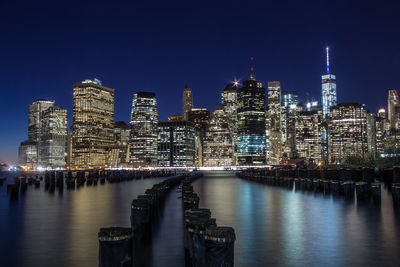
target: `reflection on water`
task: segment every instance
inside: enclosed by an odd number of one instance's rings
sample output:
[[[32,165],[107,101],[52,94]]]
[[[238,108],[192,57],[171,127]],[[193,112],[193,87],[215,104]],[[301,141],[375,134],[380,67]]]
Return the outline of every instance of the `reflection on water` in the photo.
[[[20,195],[19,200],[15,202],[9,202],[5,186],[0,189],[0,251],[7,257],[2,257],[0,266],[23,266],[55,266],[56,262],[58,267],[67,266],[97,266],[98,246],[97,233],[100,227],[115,226],[130,226],[130,206],[131,200],[144,193],[145,190],[162,179],[158,178],[155,179],[136,180],[129,182],[125,182],[79,188],[74,191],[64,191],[61,196],[57,191],[53,194],[44,191],[43,185],[39,190],[31,186],[24,195]]]
[[[391,197],[386,190],[382,190],[382,199],[381,204],[366,203],[356,203],[356,201],[319,193],[297,191],[250,182],[236,178],[230,173],[218,173],[196,181],[193,185],[201,200],[200,206],[210,208],[219,225],[227,225],[235,228],[237,238],[235,246],[235,266],[300,266],[360,266],[364,265],[399,266],[400,262],[400,214],[393,209]]]
[[[219,226],[227,225],[234,227],[237,237],[235,245],[235,266],[359,266],[364,265],[399,266],[400,258],[400,215],[393,208],[390,194],[383,188],[381,204],[364,203],[319,193],[297,191],[245,181],[237,178],[230,171],[217,174],[209,174],[204,178],[194,182],[194,188],[201,198],[200,206],[210,208]],[[100,227],[129,225],[130,207],[131,200],[161,179],[149,179],[86,187],[71,191],[49,193],[40,188],[29,187],[28,191],[15,202],[10,202],[6,193],[6,186],[0,187],[0,249],[2,257],[0,266],[96,266],[98,253],[97,231]],[[153,229],[153,248],[149,255],[152,266],[184,266],[184,260],[182,222],[182,204],[176,191],[172,191],[165,203],[165,209]]]

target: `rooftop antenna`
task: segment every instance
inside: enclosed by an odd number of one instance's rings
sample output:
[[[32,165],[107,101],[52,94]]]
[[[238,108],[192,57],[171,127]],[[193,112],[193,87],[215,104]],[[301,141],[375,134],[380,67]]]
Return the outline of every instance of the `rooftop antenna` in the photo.
[[[331,73],[330,72],[329,56],[329,46],[326,46],[326,64],[327,74]]]

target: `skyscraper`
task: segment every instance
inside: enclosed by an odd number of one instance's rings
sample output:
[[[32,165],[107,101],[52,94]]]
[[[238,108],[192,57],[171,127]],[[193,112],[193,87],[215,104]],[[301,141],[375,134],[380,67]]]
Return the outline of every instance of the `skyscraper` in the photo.
[[[111,147],[109,151],[109,165],[112,167],[127,166],[129,159],[129,148],[130,130],[130,126],[123,122],[124,121],[114,122],[114,143]]]
[[[188,120],[189,113],[193,107],[193,100],[192,91],[186,84],[183,92],[182,107],[182,115],[184,119],[184,120]]]
[[[386,119],[386,110],[382,108],[380,109],[379,110],[377,114],[377,117],[381,118]]]
[[[282,128],[283,130],[282,121],[282,113],[284,109],[281,104],[281,85],[279,81],[268,82],[268,114],[266,123],[269,127],[269,133],[267,142],[270,147],[268,154],[268,158],[269,162],[275,164],[279,164],[281,160],[282,156],[283,135]]]
[[[133,97],[132,108],[130,124],[131,125],[130,140],[130,162],[134,167],[145,166],[157,166],[157,148],[158,126],[158,108],[155,93],[151,92],[136,92]]]
[[[295,123],[298,112],[302,111],[302,105],[298,101],[298,96],[297,91],[284,91],[282,95],[282,102],[281,104],[283,109],[281,122],[282,130],[283,156],[288,159],[292,159],[297,158],[296,147]]]
[[[195,165],[195,142],[196,130],[192,122],[181,120],[180,119],[176,120],[173,119],[166,122],[159,122],[158,125],[158,155],[157,153],[158,166],[167,167],[190,167]]]
[[[297,91],[284,91],[283,95],[282,96],[282,105],[284,106],[285,110],[285,115],[289,113],[291,109],[296,109],[298,105],[298,95]]]
[[[388,119],[390,123],[390,128],[393,129],[399,129],[400,119],[400,103],[399,96],[397,90],[389,90],[388,95]]]
[[[210,117],[210,111],[205,108],[193,108],[189,111],[188,120],[188,121],[193,122],[196,130],[195,145],[196,149],[195,158],[195,162],[196,166],[202,166],[203,164],[203,138],[205,134],[206,129],[207,129]]]
[[[322,100],[323,114],[323,118],[325,118],[330,111],[330,108],[337,105],[336,81],[336,76],[330,72],[329,52],[329,48],[327,45],[326,50],[326,74],[325,74],[321,76],[322,80]]]
[[[299,158],[304,158],[307,163],[318,163],[322,158],[322,137],[321,133],[322,121],[322,108],[316,108],[316,106],[313,110],[300,112],[296,118],[296,146],[297,154]]]
[[[39,143],[38,157],[39,159],[39,166],[45,167],[56,168],[64,168],[66,165],[66,161],[67,136],[68,132],[67,127],[67,110],[52,106],[46,110],[42,112],[41,119],[41,131]]]
[[[222,107],[217,107],[213,113],[209,126],[206,131],[204,139],[203,154],[203,166],[230,166],[234,164],[233,158],[234,150],[232,144],[232,139],[228,123],[228,116],[225,112]]]
[[[210,112],[208,109],[204,108],[193,108],[189,111],[188,116],[188,120],[194,123],[195,127],[200,133],[203,136],[208,125],[210,117]]]
[[[236,165],[237,159],[237,148],[236,144],[237,134],[237,102],[238,82],[233,82],[235,83],[228,84],[221,93],[221,101],[223,110],[227,117],[228,126],[230,133],[232,142],[233,156],[233,165]]]
[[[36,142],[39,142],[41,132],[42,112],[53,106],[54,106],[54,101],[45,100],[43,99],[39,99],[29,105],[29,117],[28,136],[28,140]]]
[[[386,132],[387,132],[388,127],[389,123],[387,119],[384,117],[377,116],[376,119],[376,124],[375,128],[376,132],[376,152],[377,156],[378,156],[384,153]]]
[[[54,106],[54,101],[39,99],[29,105],[29,115],[28,140],[21,143],[19,150],[19,165],[35,169],[40,167],[45,168],[64,168],[66,164],[66,153],[67,131],[67,110]]]
[[[328,147],[329,159],[331,163],[340,163],[349,156],[359,156],[363,157],[367,155],[368,150],[367,143],[367,114],[365,106],[358,103],[341,103],[331,109],[331,112],[328,117]]]
[[[80,83],[74,84],[73,95],[73,114],[72,137],[72,167],[80,168],[95,167],[104,167],[108,165],[108,151],[110,147],[114,142],[114,89],[103,86],[100,80],[95,79],[93,80],[86,80]]]
[[[367,149],[370,156],[376,157],[377,153],[377,144],[376,146],[377,136],[376,128],[377,124],[376,123],[377,119],[376,115],[373,113],[367,113]]]
[[[253,68],[251,68],[250,76],[248,80],[244,81],[242,87],[238,89],[237,108],[237,142],[238,164],[241,165],[249,165],[264,164],[266,159],[266,136],[265,125],[265,89],[263,88],[261,83],[257,82],[254,73]]]

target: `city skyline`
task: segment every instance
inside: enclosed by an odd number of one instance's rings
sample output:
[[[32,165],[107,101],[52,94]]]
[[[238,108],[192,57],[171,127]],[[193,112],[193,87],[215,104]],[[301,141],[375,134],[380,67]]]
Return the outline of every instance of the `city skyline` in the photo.
[[[354,2],[337,1],[331,9],[324,9],[324,3],[292,3],[292,8],[286,9],[283,4],[254,2],[251,6],[244,6],[238,1],[231,3],[223,2],[214,4],[212,8],[187,4],[150,7],[147,3],[116,6],[110,6],[111,19],[106,22],[98,19],[103,15],[100,7],[84,3],[69,7],[56,7],[42,3],[27,4],[22,7],[10,2],[5,2],[1,9],[6,11],[1,20],[5,26],[4,41],[0,45],[4,53],[0,67],[0,80],[5,104],[0,107],[3,120],[9,129],[0,134],[1,146],[0,161],[16,161],[19,142],[26,139],[27,105],[40,98],[55,100],[57,106],[72,111],[72,84],[90,78],[97,77],[116,91],[115,121],[129,121],[131,96],[138,91],[154,91],[159,98],[160,120],[165,121],[170,114],[180,114],[182,89],[186,83],[193,91],[194,105],[205,107],[212,111],[220,103],[219,94],[224,87],[235,79],[245,80],[248,76],[249,58],[254,56],[257,79],[264,84],[277,79],[282,83],[282,90],[296,90],[302,99],[308,94],[319,100],[321,77],[325,70],[324,46],[329,45],[331,49],[331,70],[337,77],[338,103],[354,101],[365,104],[370,111],[375,113],[379,108],[386,107],[387,89],[398,89],[397,72],[400,62],[397,46],[400,36],[391,33],[397,30],[397,6],[377,6],[368,1],[361,6]],[[70,17],[77,13],[86,15],[71,21]],[[72,120],[72,112],[68,112],[69,127]],[[233,15],[240,15],[241,20],[234,20]],[[157,21],[150,20],[154,15],[159,17]],[[326,21],[325,17],[340,18]],[[38,11],[42,19],[36,20]]]
[[[322,101],[323,91],[321,91],[320,100],[318,96],[312,97],[308,95],[305,96],[297,93],[297,91],[284,90],[280,88],[282,92],[282,99],[278,104],[287,108],[286,98],[284,100],[284,94],[296,94],[296,102],[303,106],[303,108],[308,109],[307,104],[311,104],[311,102],[317,102],[319,107],[323,105]],[[262,88],[266,94],[264,106],[266,110],[270,109],[267,94],[272,89],[268,87],[266,88]],[[232,83],[227,83],[229,84],[225,86],[235,85],[237,88],[241,88],[243,85],[242,81],[235,78]],[[160,118],[165,118],[167,115],[169,119],[170,116],[180,115],[184,116],[184,112],[182,110],[181,113],[173,114],[160,114]],[[102,81],[96,78],[95,77],[93,81],[85,79],[82,83],[91,82],[102,85]],[[204,109],[211,113],[211,111],[218,108],[222,108],[223,103],[221,102],[213,108],[209,109],[208,108]],[[254,68],[250,66],[250,79],[254,78]],[[68,133],[72,135],[72,123],[68,120],[69,129]],[[46,101],[50,102],[53,104],[57,101],[53,100],[49,100],[37,99],[36,101]],[[379,111],[383,109],[388,110],[389,106],[381,105]],[[185,96],[182,100],[181,107],[185,107]],[[188,88],[187,84],[182,88],[184,93]],[[114,115],[114,122],[126,122],[126,121],[117,120]],[[201,108],[195,108],[193,103],[192,106],[192,110],[203,109]],[[142,93],[141,91],[133,93],[133,97],[138,94]],[[378,114],[378,112],[372,112],[366,107],[367,111]],[[327,64],[327,69],[326,73],[328,73],[329,69],[329,65]],[[272,81],[272,83],[278,82],[280,87],[281,86],[279,81]],[[344,102],[338,101],[338,105],[342,103],[348,103]],[[161,119],[158,121],[168,121],[165,119]],[[397,91],[395,90],[389,90],[389,95],[391,91]],[[157,102],[157,95],[154,96]],[[253,61],[253,58],[250,58],[251,62]],[[221,93],[225,90],[222,88]],[[114,91],[114,88],[109,88]],[[192,103],[195,102],[192,98]],[[31,106],[35,101],[34,102],[30,103]],[[224,101],[221,98],[220,101]],[[356,100],[351,102],[357,102]],[[321,74],[323,76],[326,74]],[[270,82],[266,82],[269,84]],[[127,123],[129,123],[128,119]]]

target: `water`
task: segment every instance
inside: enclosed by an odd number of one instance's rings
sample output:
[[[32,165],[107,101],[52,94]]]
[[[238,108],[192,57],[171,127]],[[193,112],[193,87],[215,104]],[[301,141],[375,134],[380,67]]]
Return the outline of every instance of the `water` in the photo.
[[[373,266],[400,266],[400,218],[399,211],[393,208],[391,195],[383,188],[381,204],[365,203],[318,193],[296,191],[246,181],[237,178],[231,173],[225,172],[218,174],[209,174],[193,183],[194,188],[201,198],[200,206],[210,208],[219,226],[227,225],[235,228],[237,238],[235,246],[235,266]],[[99,228],[113,225],[128,226],[131,200],[162,179],[158,178],[86,187],[73,191],[64,190],[62,194],[45,192],[43,184],[39,190],[31,186],[25,194],[20,196],[18,201],[10,202],[6,193],[6,186],[0,187],[0,249],[1,253],[0,266],[96,266],[98,253],[97,233]],[[178,194],[174,189],[166,200],[164,212],[153,231],[153,250],[148,256],[152,266],[184,266],[184,261],[181,200],[177,198]]]
[[[227,225],[234,227],[237,238],[235,246],[235,266],[400,266],[400,215],[398,210],[394,210],[391,197],[385,189],[382,190],[382,200],[380,206],[372,203],[359,203],[330,195],[326,196],[320,193],[297,191],[245,181],[226,174],[215,174],[196,181],[193,185],[201,200],[200,206],[212,209],[212,217],[217,218],[217,224],[221,226]]]

